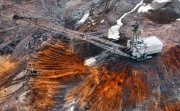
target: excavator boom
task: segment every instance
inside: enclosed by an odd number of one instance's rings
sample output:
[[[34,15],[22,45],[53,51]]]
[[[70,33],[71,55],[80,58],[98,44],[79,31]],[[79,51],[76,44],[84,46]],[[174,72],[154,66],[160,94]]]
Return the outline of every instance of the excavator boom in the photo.
[[[95,36],[94,36],[87,34],[79,32],[73,30],[67,29],[59,25],[55,24],[53,24],[53,23],[46,20],[41,19],[37,18],[34,18],[22,17],[18,15],[14,15],[13,19],[17,21],[29,23],[37,27],[38,27],[42,28],[46,30],[50,30],[54,32],[57,32],[64,35],[70,39],[72,40],[73,39],[77,39],[81,40],[86,41],[95,45],[111,52],[117,54],[121,56],[130,57],[131,59],[131,56],[121,51],[122,48],[126,48],[125,47],[119,44],[117,44],[108,40]]]

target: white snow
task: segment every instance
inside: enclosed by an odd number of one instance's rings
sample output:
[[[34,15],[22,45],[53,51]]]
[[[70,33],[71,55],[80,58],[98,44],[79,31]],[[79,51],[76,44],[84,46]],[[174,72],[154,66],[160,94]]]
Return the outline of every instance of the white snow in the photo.
[[[117,20],[117,24],[111,27],[108,31],[108,38],[114,39],[117,40],[120,38],[119,34],[119,30],[123,24],[122,21],[123,18],[129,14],[133,12],[143,4],[143,0],[135,6],[132,10],[126,13],[122,16],[121,15],[120,19]]]
[[[90,14],[88,10],[81,19],[81,20],[78,21],[77,24],[81,24],[85,22],[88,18]]]
[[[163,3],[168,2],[172,2],[172,0],[154,0],[153,2]]]
[[[104,23],[105,22],[104,18],[102,21],[101,19],[101,23]]]
[[[74,106],[72,106],[69,108],[68,109],[67,111],[74,111]]]
[[[67,108],[65,111],[74,111],[75,105],[74,107],[75,101],[71,101],[73,102],[70,102],[64,106]]]
[[[144,13],[148,12],[149,10],[153,10],[153,9],[150,5],[150,4],[147,5],[143,4],[143,5],[139,7],[138,12],[139,13],[143,12]]]
[[[93,57],[92,57],[88,59],[87,58],[84,62],[84,65],[88,66],[92,66],[96,61],[97,60]]]
[[[117,38],[118,40],[120,36],[119,35],[119,30],[121,26],[117,25],[115,25],[111,27],[108,31],[108,38],[117,40]]]
[[[145,4],[145,3],[141,6],[139,7],[138,12],[139,13],[143,12],[144,13],[148,12],[150,10],[156,10],[163,7],[167,2],[172,2],[172,0],[153,0],[151,4]]]
[[[180,21],[180,18],[177,18],[179,19],[175,19],[178,21]]]

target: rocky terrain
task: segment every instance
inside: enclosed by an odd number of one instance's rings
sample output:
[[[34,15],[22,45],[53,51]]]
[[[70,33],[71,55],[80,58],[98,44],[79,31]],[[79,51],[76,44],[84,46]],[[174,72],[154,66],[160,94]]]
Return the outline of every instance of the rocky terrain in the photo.
[[[74,111],[129,111],[133,110],[142,111],[180,111],[180,0],[100,0],[0,0],[0,111]],[[84,60],[95,56],[105,50],[85,41],[77,39],[69,39],[77,33],[87,34],[106,39],[126,46],[127,40],[132,38],[132,27],[137,21],[140,25],[140,32],[142,37],[146,37],[155,35],[166,44],[161,53],[155,55],[150,59],[138,62],[134,60],[111,53],[100,61],[96,66],[89,67],[84,65]],[[40,20],[44,26],[51,26],[47,23],[51,23],[55,26],[59,26],[59,32],[48,29],[37,25]],[[114,26],[118,26],[113,28],[116,38],[110,37],[109,31]],[[25,23],[23,19],[30,21]],[[30,23],[34,20],[34,24]]]

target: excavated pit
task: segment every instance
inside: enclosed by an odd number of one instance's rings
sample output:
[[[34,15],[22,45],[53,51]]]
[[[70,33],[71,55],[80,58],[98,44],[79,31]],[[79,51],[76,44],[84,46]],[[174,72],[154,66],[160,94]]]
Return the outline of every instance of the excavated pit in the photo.
[[[72,108],[78,111],[113,111],[124,110],[161,111],[176,111],[180,110],[180,48],[180,21],[176,20],[179,16],[177,9],[175,10],[172,5],[165,9],[153,11],[142,16],[140,30],[143,37],[155,35],[163,41],[166,45],[161,53],[153,55],[154,58],[138,62],[134,60],[111,53],[107,57],[102,59],[97,67],[90,67],[84,66],[84,60],[97,55],[105,50],[85,41],[75,39],[75,40],[67,39],[67,35],[38,27],[28,23],[13,21],[13,15],[20,15],[24,17],[44,19],[69,29],[107,39],[108,34],[108,30],[112,25],[116,24],[116,20],[125,13],[131,10],[140,0],[135,1],[123,0],[61,0],[11,0],[2,0],[0,3],[0,55],[3,56],[11,55],[7,57],[0,57],[4,62],[0,62],[0,110],[5,111],[42,111],[46,110],[51,111],[71,111]],[[132,38],[131,27],[140,16],[138,13],[134,13],[123,19],[123,26],[119,29],[121,38],[118,40],[110,40],[126,46],[127,39]],[[94,24],[89,20],[77,27],[76,26],[77,21],[81,19],[87,10],[92,10],[90,18],[94,20]],[[145,0],[146,3],[151,3],[153,0]]]

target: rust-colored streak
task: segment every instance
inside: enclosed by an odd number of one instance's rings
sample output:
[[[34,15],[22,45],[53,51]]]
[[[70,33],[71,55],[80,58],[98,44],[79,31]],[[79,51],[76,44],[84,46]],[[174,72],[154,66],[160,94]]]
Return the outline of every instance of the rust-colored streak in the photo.
[[[34,106],[33,110],[38,111],[46,110],[50,110],[50,105],[51,107],[54,103],[55,105],[55,99],[54,97],[56,93],[57,93],[61,86],[60,85],[58,81],[53,81],[49,79],[50,80],[46,79],[49,77],[45,78],[34,78],[33,82],[32,80],[33,97],[34,95],[33,102]]]
[[[165,104],[167,105],[162,106],[162,109],[165,111],[179,111],[180,109],[180,103],[173,103],[175,104],[171,103],[169,104]]]
[[[68,47],[61,43],[57,43],[59,44],[52,45],[48,45],[43,48],[44,50],[41,51],[37,54],[33,56],[33,59],[31,63],[34,68],[39,72],[39,75],[46,76],[52,75],[49,77],[51,78],[61,78],[65,76],[69,76],[73,75],[77,73],[82,73],[86,72],[86,68],[84,67],[83,62],[82,60],[77,58],[77,56],[72,54]]]
[[[79,86],[75,88],[69,92],[66,98],[67,101],[71,101],[75,98],[78,97],[79,100],[78,103],[82,109],[87,103],[89,98],[89,97],[93,92],[94,91],[96,86],[98,85],[100,81],[99,81],[102,75],[100,75],[96,69],[91,69],[91,73],[88,77],[84,79],[83,83]]]
[[[142,75],[138,70],[133,70],[128,68],[124,68],[120,73],[106,73],[102,72],[95,76],[94,74],[86,78],[82,84],[71,91],[70,91],[68,96],[67,97],[67,101],[72,101],[70,100],[76,98],[77,102],[80,107],[80,108],[87,107],[91,111],[116,111],[121,110],[127,106],[129,105],[133,107],[137,104],[141,104],[145,99],[149,97],[150,92],[149,91],[149,87],[145,81],[145,80]],[[98,82],[95,81],[95,79],[98,79]]]
[[[56,102],[56,96],[59,92],[60,89],[64,87],[61,82],[68,77],[68,81],[72,80],[75,78],[72,76],[76,76],[82,74],[87,74],[85,73],[89,71],[84,66],[82,60],[78,59],[76,55],[72,54],[68,47],[62,43],[58,43],[54,44],[49,44],[45,46],[37,54],[33,55],[32,60],[30,63],[31,68],[32,68],[37,71],[38,74],[31,81],[34,99],[33,97],[33,109],[37,111],[51,110],[51,108]]]
[[[6,76],[7,73],[15,69],[17,64],[14,62],[12,60],[9,56],[5,57],[0,57],[0,78],[4,78],[2,77]]]
[[[164,64],[165,65],[167,70],[169,71],[170,70],[178,72],[180,71],[179,69],[180,65],[180,46],[176,46],[171,48],[162,56],[162,60]]]
[[[13,78],[15,74],[16,73],[12,73],[17,71],[14,70],[16,70],[18,66],[18,62],[14,60],[9,56],[2,56],[4,57],[0,57],[0,90],[1,88],[2,87],[6,85],[12,81],[8,81],[12,79],[13,79]]]

